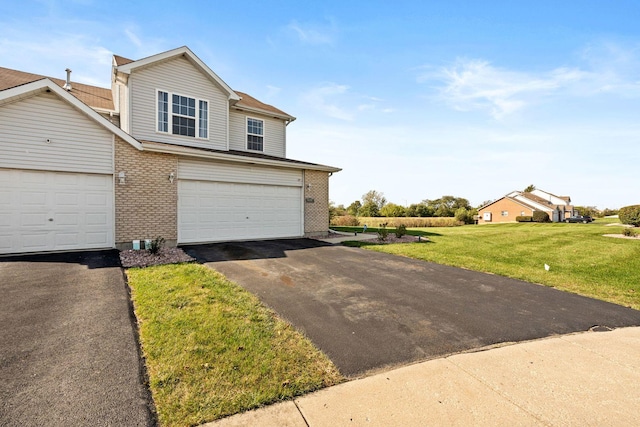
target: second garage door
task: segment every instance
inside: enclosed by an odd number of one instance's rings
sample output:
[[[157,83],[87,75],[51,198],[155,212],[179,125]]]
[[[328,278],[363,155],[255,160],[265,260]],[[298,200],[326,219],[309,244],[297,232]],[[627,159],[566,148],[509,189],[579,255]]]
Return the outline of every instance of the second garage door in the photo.
[[[189,180],[180,180],[178,187],[179,196],[178,229],[178,242],[184,243],[211,242],[215,241],[297,237],[302,236],[301,187]]]

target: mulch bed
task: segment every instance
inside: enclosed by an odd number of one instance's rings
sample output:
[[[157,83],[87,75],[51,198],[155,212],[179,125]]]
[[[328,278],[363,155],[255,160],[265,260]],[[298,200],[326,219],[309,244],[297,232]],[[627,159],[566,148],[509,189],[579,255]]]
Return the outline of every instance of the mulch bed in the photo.
[[[126,250],[120,252],[120,258],[122,266],[126,268],[137,267],[146,267],[155,265],[191,262],[195,261],[195,259],[188,255],[180,248],[162,248],[158,253],[154,254],[147,250]]]

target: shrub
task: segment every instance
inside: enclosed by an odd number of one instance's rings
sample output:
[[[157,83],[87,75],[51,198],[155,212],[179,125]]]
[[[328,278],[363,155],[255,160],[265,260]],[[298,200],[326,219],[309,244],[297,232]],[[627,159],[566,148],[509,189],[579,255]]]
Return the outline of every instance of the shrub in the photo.
[[[396,227],[395,232],[394,232],[396,237],[399,238],[403,237],[406,233],[406,227],[404,224],[400,224],[400,225]]]
[[[633,225],[635,227],[640,227],[640,205],[632,205],[630,206],[623,207],[619,209],[618,214],[621,223],[629,225]]]
[[[517,222],[533,222],[533,216],[517,216],[516,219]]]
[[[331,221],[331,225],[340,226],[356,226],[360,225],[358,220],[355,216],[349,215],[344,215],[342,216],[338,216],[334,217]]]
[[[635,237],[639,234],[636,231],[630,228],[625,228],[623,231],[623,235],[629,237]]]
[[[550,220],[549,216],[546,212],[540,211],[534,211],[532,217],[534,222],[544,223],[545,222],[550,222]]]
[[[152,240],[149,248],[149,252],[152,254],[156,254],[163,248],[165,243],[165,239],[159,236],[156,239]]]
[[[386,228],[387,224],[388,223],[381,223],[383,224],[379,224],[379,227],[377,232],[378,234],[378,239],[382,241],[385,241],[388,236],[389,232],[390,231]]]
[[[475,223],[475,215],[477,215],[477,210],[475,209],[467,209],[464,207],[459,207],[455,212],[455,219],[462,222],[466,224],[471,224]]]

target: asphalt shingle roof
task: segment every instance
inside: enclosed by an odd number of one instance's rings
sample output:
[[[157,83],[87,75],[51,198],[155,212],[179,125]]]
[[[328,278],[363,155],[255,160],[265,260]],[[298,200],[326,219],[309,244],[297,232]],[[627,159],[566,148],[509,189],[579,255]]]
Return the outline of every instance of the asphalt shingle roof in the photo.
[[[91,107],[98,109],[113,110],[114,108],[111,89],[102,88],[75,82],[71,81],[72,90],[69,92],[81,101]],[[4,90],[36,81],[48,78],[61,87],[65,86],[66,80],[62,79],[53,78],[41,75],[0,67],[0,90]]]

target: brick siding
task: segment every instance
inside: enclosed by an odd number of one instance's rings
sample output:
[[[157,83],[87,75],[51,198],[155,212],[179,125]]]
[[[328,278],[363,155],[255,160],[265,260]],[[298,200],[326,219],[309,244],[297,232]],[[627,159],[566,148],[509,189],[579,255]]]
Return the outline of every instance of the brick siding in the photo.
[[[115,149],[115,172],[114,176],[115,196],[115,234],[116,246],[120,249],[130,248],[133,239],[153,239],[159,236],[164,237],[167,246],[175,246],[177,239],[177,176],[173,183],[169,183],[169,175],[172,171],[177,175],[178,156],[167,154],[143,152],[139,151],[116,136]],[[125,184],[119,184],[118,173],[123,170],[126,175]]]
[[[304,227],[305,236],[310,236],[322,234],[327,232],[329,228],[329,177],[327,172],[305,170],[304,173]],[[309,198],[313,199],[313,202],[307,202]]]
[[[502,199],[482,209],[478,213],[478,224],[503,223],[512,222],[516,222],[516,217],[521,216],[523,211],[525,216],[529,216],[533,215],[532,209],[523,206],[508,199]],[[492,215],[491,221],[484,221],[483,216],[485,212],[490,212]],[[507,216],[502,215],[503,211],[507,212]]]

